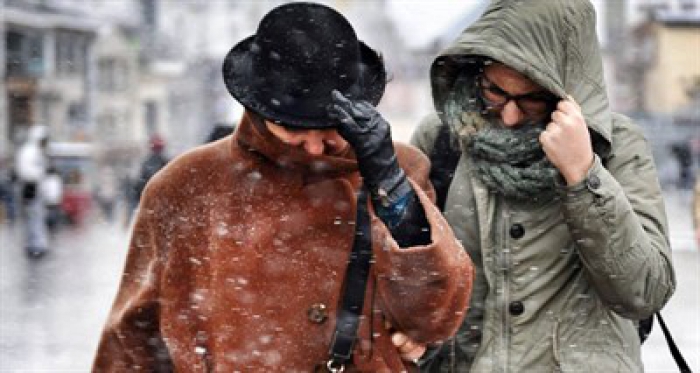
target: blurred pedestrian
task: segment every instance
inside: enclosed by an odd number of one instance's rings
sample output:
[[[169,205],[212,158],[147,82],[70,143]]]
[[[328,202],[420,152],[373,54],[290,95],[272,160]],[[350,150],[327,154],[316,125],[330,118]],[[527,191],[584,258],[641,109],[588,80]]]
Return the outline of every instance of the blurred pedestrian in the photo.
[[[400,372],[415,369],[412,359],[395,348],[386,323],[423,343],[444,340],[456,330],[468,300],[473,273],[471,263],[429,197],[433,191],[427,180],[428,162],[414,147],[392,143],[389,125],[374,108],[385,88],[385,71],[380,55],[358,40],[349,22],[333,9],[313,3],[290,3],[276,8],[263,17],[256,34],[235,45],[225,59],[223,72],[228,91],[247,108],[234,136],[199,147],[174,160],[151,181],[143,193],[121,286],[98,349],[95,372],[127,371],[136,366],[146,371],[271,371]]]
[[[150,151],[148,155],[141,164],[138,175],[132,183],[132,190],[129,194],[130,201],[127,204],[127,213],[125,219],[125,227],[130,224],[132,215],[139,205],[142,194],[147,184],[153,176],[169,162],[169,158],[165,154],[165,150],[166,144],[163,138],[158,134],[153,134],[149,140],[149,147]]]
[[[98,174],[97,183],[95,187],[95,198],[100,208],[102,215],[107,222],[112,222],[114,219],[114,212],[118,194],[118,183],[116,174],[113,168],[108,166],[106,166],[101,168]]]
[[[692,210],[693,216],[693,220],[694,234],[697,248],[700,249],[700,178],[696,178],[694,189],[693,198],[693,212]]]
[[[124,202],[124,210],[123,226],[125,229],[129,228],[134,212],[138,204],[138,200],[136,199],[135,182],[136,178],[132,177],[125,173],[119,182],[121,196]]]
[[[678,165],[678,169],[677,188],[688,190],[693,186],[693,173],[692,169],[693,163],[693,157],[690,143],[686,141],[680,141],[671,145],[670,150]]]
[[[164,139],[158,134],[153,134],[149,141],[150,153],[141,165],[138,179],[136,180],[135,189],[135,195],[137,203],[139,202],[146,185],[155,174],[169,162],[169,158],[165,154],[165,150],[166,144]]]
[[[40,183],[40,194],[46,206],[47,215],[46,218],[46,223],[50,232],[55,232],[59,225],[62,219],[62,213],[61,206],[63,195],[63,182],[60,175],[55,167],[52,165],[48,167],[45,177]]]
[[[431,176],[449,223],[477,265],[477,275],[468,315],[456,337],[425,356],[422,370],[432,372],[545,372],[562,371],[603,372],[643,372],[638,323],[651,317],[666,304],[676,287],[663,200],[651,151],[643,133],[630,119],[609,110],[593,7],[588,0],[550,1],[531,0],[517,1],[497,0],[436,59],[431,66],[432,94],[436,112],[422,122],[411,140],[432,159]]]
[[[2,158],[0,161],[0,223],[8,222],[12,223],[16,220],[16,215],[15,180],[16,178],[14,170],[10,160],[6,158]]]
[[[207,137],[204,143],[208,143],[216,141],[225,137],[232,134],[235,130],[235,126],[221,123],[214,126]]]
[[[46,223],[46,206],[38,187],[46,175],[48,164],[47,152],[48,138],[47,127],[39,125],[29,127],[27,139],[19,148],[16,157],[16,170],[20,186],[25,222],[25,248],[31,257],[39,257],[45,254],[48,249],[48,229]]]

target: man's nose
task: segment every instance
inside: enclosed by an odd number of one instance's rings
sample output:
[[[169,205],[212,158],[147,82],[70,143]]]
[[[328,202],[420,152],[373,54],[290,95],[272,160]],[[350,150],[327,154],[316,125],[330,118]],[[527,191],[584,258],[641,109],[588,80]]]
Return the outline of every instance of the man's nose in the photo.
[[[323,135],[318,131],[311,131],[307,137],[304,142],[304,147],[305,151],[311,155],[322,155],[325,150],[325,143]]]
[[[514,100],[509,100],[502,109],[500,114],[503,124],[508,127],[513,127],[517,125],[524,119],[524,115]]]

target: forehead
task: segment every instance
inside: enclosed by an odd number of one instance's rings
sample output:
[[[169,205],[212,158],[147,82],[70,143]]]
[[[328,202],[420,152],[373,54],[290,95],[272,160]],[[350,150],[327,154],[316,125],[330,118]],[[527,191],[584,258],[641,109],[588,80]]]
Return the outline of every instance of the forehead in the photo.
[[[519,94],[545,90],[542,87],[519,72],[501,63],[493,63],[484,67],[484,73],[489,80],[507,92],[513,94]]]
[[[280,124],[278,124],[268,120],[265,120],[264,123],[265,123],[267,128],[274,134],[278,136],[286,134],[295,133],[303,133],[303,132],[297,129],[293,129],[285,127]]]
[[[322,134],[329,134],[336,133],[336,128],[316,129],[306,129],[302,128],[286,127],[280,124],[275,123],[271,121],[265,120],[265,124],[270,132],[279,137],[284,137],[295,136],[300,137],[307,136],[319,133]]]

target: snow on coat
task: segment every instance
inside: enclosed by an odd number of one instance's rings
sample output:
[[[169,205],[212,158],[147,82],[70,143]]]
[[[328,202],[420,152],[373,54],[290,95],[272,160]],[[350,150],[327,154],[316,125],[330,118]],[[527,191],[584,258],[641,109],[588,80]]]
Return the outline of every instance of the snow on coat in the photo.
[[[361,182],[351,150],[340,156],[313,157],[276,139],[262,124],[246,116],[234,135],[196,149],[167,164],[147,185],[135,225],[122,282],[100,342],[94,368],[96,372],[176,370],[180,372],[213,371],[311,372],[327,360],[355,228],[356,192]],[[398,372],[413,368],[401,359],[385,327],[386,321],[418,342],[438,342],[450,337],[461,323],[470,294],[473,270],[469,257],[455,239],[445,220],[431,202],[433,191],[427,180],[428,161],[417,149],[397,144],[397,156],[414,186],[431,225],[432,244],[400,249],[380,220],[373,214],[372,229],[374,260],[352,365],[347,371]]]

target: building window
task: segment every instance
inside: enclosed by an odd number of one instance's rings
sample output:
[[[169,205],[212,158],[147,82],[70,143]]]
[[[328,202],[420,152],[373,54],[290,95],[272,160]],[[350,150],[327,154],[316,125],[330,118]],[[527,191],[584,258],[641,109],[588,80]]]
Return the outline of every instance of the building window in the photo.
[[[141,0],[141,6],[143,22],[148,28],[154,29],[157,25],[157,7],[156,0]]]
[[[9,100],[9,121],[10,125],[16,128],[22,126],[27,126],[33,122],[32,113],[32,102],[30,96],[24,95],[11,94],[8,98]]]
[[[681,0],[680,3],[680,7],[682,11],[694,11],[698,6],[695,0]]]
[[[105,58],[100,60],[98,64],[99,88],[101,92],[116,92],[125,91],[128,86],[128,68],[125,60],[113,58]]]
[[[88,37],[81,33],[66,31],[61,31],[56,33],[56,68],[57,74],[61,76],[76,75],[85,75],[88,56]]]
[[[66,119],[68,124],[74,127],[79,128],[83,127],[87,122],[87,108],[85,103],[81,102],[74,102],[68,105],[67,117]]]
[[[108,111],[98,116],[100,117],[98,119],[99,131],[99,135],[103,142],[110,144],[116,143],[120,138],[121,133],[119,120],[117,114],[113,111]]]
[[[11,30],[6,31],[6,76],[37,77],[43,76],[44,71],[44,55],[43,36],[39,31],[25,30]]]

